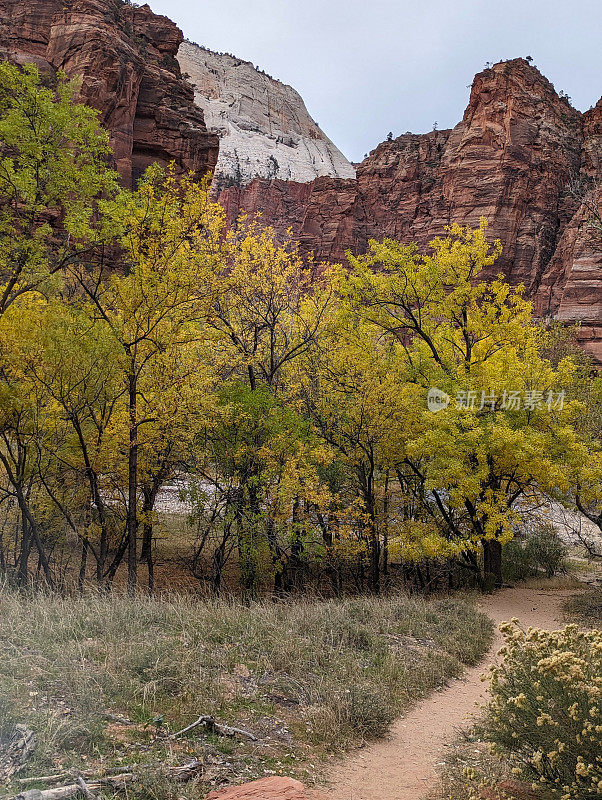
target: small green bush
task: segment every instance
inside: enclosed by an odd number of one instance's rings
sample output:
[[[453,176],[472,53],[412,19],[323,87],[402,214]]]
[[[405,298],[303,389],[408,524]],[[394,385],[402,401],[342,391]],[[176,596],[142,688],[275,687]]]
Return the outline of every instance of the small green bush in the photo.
[[[486,726],[486,735],[498,753],[509,753],[517,765],[515,769],[525,777],[536,778],[551,795],[562,800],[587,800],[600,797],[602,791],[602,633],[598,631],[582,631],[575,624],[554,632],[535,629],[522,630],[513,619],[513,624],[505,623],[501,628],[506,642],[501,652],[504,657],[501,665],[491,668],[491,695]]]
[[[526,548],[532,562],[538,569],[543,570],[549,579],[563,569],[567,551],[565,546],[553,526],[547,525],[539,528],[527,539]]]
[[[509,581],[518,581],[544,574],[550,579],[565,568],[566,548],[553,526],[543,524],[525,538],[516,537],[505,546],[503,567],[505,579]]]

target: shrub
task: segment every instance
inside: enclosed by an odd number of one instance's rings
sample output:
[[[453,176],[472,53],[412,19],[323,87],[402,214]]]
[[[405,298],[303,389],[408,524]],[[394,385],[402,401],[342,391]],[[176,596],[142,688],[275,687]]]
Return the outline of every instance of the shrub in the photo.
[[[513,538],[504,546],[503,555],[503,573],[505,580],[512,582],[525,580],[537,574],[531,562],[530,555],[526,549],[525,545],[525,541],[518,538]]]
[[[558,535],[555,529],[552,525],[544,525],[535,530],[533,534],[528,538],[525,547],[533,565],[539,570],[543,570],[548,578],[552,577],[564,567],[564,562],[566,555],[566,547]]]
[[[566,548],[553,526],[549,525],[542,525],[537,528],[525,538],[516,538],[510,541],[504,548],[504,574],[506,579],[512,581],[518,581],[537,576],[543,572],[549,579],[563,569],[566,556]]]
[[[351,687],[347,695],[347,720],[350,727],[354,729],[364,738],[383,736],[387,731],[396,715],[395,710],[391,705],[387,691],[368,685],[356,684]]]
[[[566,800],[584,800],[602,795],[602,633],[598,631],[582,631],[575,624],[554,632],[530,628],[525,632],[514,621],[500,626],[506,642],[500,653],[504,656],[502,663],[491,670],[491,694],[486,727],[486,736],[498,753],[510,753],[523,777],[535,777],[553,796]]]

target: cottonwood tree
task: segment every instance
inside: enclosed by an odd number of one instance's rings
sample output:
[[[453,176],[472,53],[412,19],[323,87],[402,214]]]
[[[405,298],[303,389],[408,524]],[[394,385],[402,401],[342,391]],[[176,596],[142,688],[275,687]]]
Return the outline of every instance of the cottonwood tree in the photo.
[[[555,487],[551,496],[571,510],[581,514],[602,532],[602,453],[601,449],[602,435],[602,378],[581,373],[580,379],[577,383],[577,395],[581,404],[581,412],[577,421],[577,428],[580,434],[579,447],[566,452],[566,465],[570,480],[568,491],[562,491],[562,487]],[[593,537],[577,528],[575,533],[591,558],[602,558],[602,545]]]
[[[0,390],[4,399],[2,410],[2,460],[6,479],[21,508],[22,526],[18,574],[21,582],[27,581],[27,562],[31,541],[35,543],[47,580],[52,580],[51,571],[33,504],[39,486],[40,468],[37,480],[33,476],[33,462],[42,460],[40,445],[49,438],[40,425],[46,412],[39,387],[35,387],[15,358],[22,351],[15,335],[24,325],[33,292],[41,301],[59,289],[66,267],[95,252],[101,232],[96,214],[98,196],[110,197],[116,190],[116,173],[109,167],[110,153],[107,134],[98,125],[97,112],[73,101],[78,83],[66,81],[61,75],[55,80],[42,78],[35,67],[28,65],[21,68],[3,62],[0,66],[0,316],[4,315],[18,303],[24,303],[19,314],[14,315],[11,330],[5,328],[0,356]]]
[[[485,221],[475,230],[451,226],[448,237],[433,239],[429,255],[419,255],[415,247],[389,240],[371,243],[367,255],[350,259],[352,269],[340,290],[362,320],[380,330],[383,336],[399,345],[403,354],[407,380],[426,390],[436,387],[453,400],[436,414],[426,409],[426,398],[407,422],[408,434],[396,465],[416,474],[426,510],[441,534],[470,552],[469,544],[479,542],[483,548],[485,579],[501,585],[501,547],[511,535],[517,503],[545,492],[548,486],[567,483],[562,464],[564,452],[577,446],[573,421],[575,406],[568,402],[557,408],[547,400],[569,383],[575,366],[566,358],[555,370],[540,354],[542,330],[533,324],[530,304],[524,299],[521,288],[513,289],[501,278],[483,279],[483,271],[492,267],[500,251],[500,243],[487,244]],[[508,399],[518,397],[520,408]],[[456,398],[468,400],[457,407]]]
[[[580,446],[567,451],[565,467],[569,480],[568,490],[560,486],[551,488],[551,501],[564,506],[575,516],[573,523],[564,522],[572,528],[572,533],[585,549],[590,557],[602,559],[602,547],[596,537],[583,528],[579,519],[580,513],[602,532],[602,467],[600,446],[602,441],[602,382],[592,357],[579,344],[578,327],[552,322],[545,327],[543,354],[556,366],[564,359],[569,358],[576,365],[570,393],[580,404],[579,413],[575,421]]]
[[[381,566],[387,563],[388,507],[392,452],[398,452],[399,436],[405,422],[404,406],[406,401],[415,402],[415,388],[402,382],[402,362],[397,344],[390,345],[382,341],[381,333],[372,326],[357,320],[349,326],[349,316],[339,310],[330,316],[329,324],[316,346],[306,355],[297,371],[297,382],[305,411],[319,437],[330,449],[337,468],[331,475],[329,504],[324,510],[323,519],[328,521],[328,544],[331,551],[336,534],[338,554],[358,563],[357,584],[360,589],[364,587],[364,559],[367,563],[368,583],[372,592],[379,593],[381,586]],[[338,475],[338,481],[332,482],[332,474]]]
[[[243,220],[237,229],[229,233],[225,241],[226,268],[222,274],[219,294],[207,317],[207,325],[213,332],[213,368],[225,385],[219,394],[217,422],[206,438],[212,468],[201,473],[224,498],[224,528],[236,534],[244,596],[250,599],[256,594],[258,577],[257,561],[262,545],[268,544],[276,591],[288,591],[291,573],[300,574],[303,532],[302,511],[314,491],[317,483],[307,429],[293,407],[289,377],[293,363],[310,350],[318,339],[333,292],[318,291],[319,281],[312,282],[311,265],[305,264],[291,241],[279,242],[273,231]],[[220,562],[226,545],[223,539],[218,552]]]
[[[59,299],[38,305],[36,316],[29,318],[28,332],[32,345],[22,357],[28,378],[42,395],[48,408],[54,413],[55,431],[62,429],[49,455],[55,463],[54,480],[44,481],[45,490],[68,526],[81,540],[80,587],[85,579],[88,556],[94,557],[96,578],[99,587],[107,588],[115,574],[124,552],[123,539],[116,530],[125,515],[120,499],[118,442],[114,434],[114,417],[125,392],[119,369],[119,353],[103,326],[90,324],[89,318],[76,307]],[[18,301],[6,314],[16,314],[22,327],[24,320]]]
[[[45,473],[46,465],[42,465],[38,456],[45,449],[41,440],[51,438],[49,428],[45,423],[46,411],[43,397],[26,377],[21,356],[22,343],[14,327],[8,329],[4,323],[0,335],[3,358],[2,379],[0,386],[0,462],[2,466],[2,483],[0,494],[3,503],[12,498],[16,504],[19,514],[18,528],[19,535],[15,545],[14,571],[16,582],[25,587],[29,580],[29,561],[32,550],[37,551],[39,565],[49,586],[55,586],[48,552],[36,507],[40,483],[40,475]]]
[[[138,507],[141,471],[140,453],[149,449],[153,436],[146,440],[144,430],[161,419],[165,425],[165,394],[190,376],[190,363],[185,354],[199,341],[202,320],[215,286],[214,276],[221,274],[223,209],[209,200],[206,186],[195,183],[188,175],[176,181],[174,169],[149,168],[136,192],[121,191],[113,200],[101,202],[104,224],[114,231],[117,248],[110,260],[93,269],[78,266],[71,269],[70,274],[83,295],[82,307],[92,324],[103,326],[119,351],[119,365],[124,387],[124,402],[117,425],[123,433],[123,446],[127,456],[123,477],[127,498],[126,524],[127,538],[128,589],[133,595],[137,581],[139,511]],[[160,379],[161,366],[170,363],[169,371],[164,369]],[[167,382],[161,381],[170,372]],[[145,513],[153,513],[147,506]]]

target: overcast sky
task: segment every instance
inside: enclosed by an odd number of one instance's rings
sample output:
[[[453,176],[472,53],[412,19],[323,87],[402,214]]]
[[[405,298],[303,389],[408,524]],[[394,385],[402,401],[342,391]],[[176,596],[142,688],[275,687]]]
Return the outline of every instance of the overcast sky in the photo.
[[[440,129],[452,126],[460,120],[467,102],[472,78],[487,62],[529,55],[559,91],[566,91],[581,111],[596,103],[602,93],[602,3],[598,0],[441,0],[251,0],[148,0],[154,12],[166,14],[181,26],[186,37],[214,50],[229,52],[248,60],[299,91],[314,119],[351,160],[360,160],[392,131],[396,136],[406,131],[426,132],[437,122]]]

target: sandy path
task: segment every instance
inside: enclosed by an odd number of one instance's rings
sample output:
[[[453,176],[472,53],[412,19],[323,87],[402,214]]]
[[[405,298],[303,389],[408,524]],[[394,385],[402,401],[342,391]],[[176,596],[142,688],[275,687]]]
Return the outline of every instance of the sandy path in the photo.
[[[467,726],[485,698],[487,686],[480,679],[501,645],[501,636],[498,631],[494,645],[479,666],[467,670],[461,679],[454,680],[448,687],[431,695],[394,724],[388,739],[369,745],[346,759],[331,774],[329,780],[332,788],[319,796],[334,800],[419,800],[435,785],[437,778],[436,767],[443,760],[446,746],[452,742],[460,729]],[[560,627],[562,622],[560,608],[565,598],[575,592],[565,591],[518,589],[506,589],[483,599],[478,605],[497,623],[517,617],[523,625],[552,629]]]

